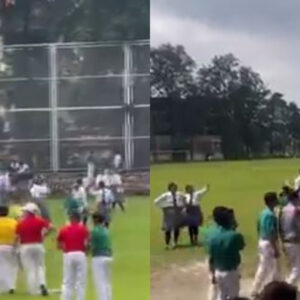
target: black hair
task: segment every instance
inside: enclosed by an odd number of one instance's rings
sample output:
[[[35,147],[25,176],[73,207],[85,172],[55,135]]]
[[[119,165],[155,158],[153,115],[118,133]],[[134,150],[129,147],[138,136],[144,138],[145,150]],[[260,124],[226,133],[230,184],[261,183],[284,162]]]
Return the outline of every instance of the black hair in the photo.
[[[0,215],[1,217],[5,217],[8,216],[9,210],[7,206],[0,206]]]
[[[76,182],[78,185],[82,185],[83,181],[80,177],[79,180],[78,178]]]
[[[69,217],[69,218],[73,220],[80,221],[81,220],[81,216],[80,213],[73,211],[74,212],[70,212]]]
[[[268,192],[264,195],[264,199],[265,203],[267,206],[274,205],[277,201],[278,200],[277,195],[275,192]]]
[[[93,214],[92,217],[95,224],[102,224],[104,223],[106,219],[105,220],[105,216],[98,212],[97,212]]]
[[[221,206],[217,207],[215,207],[213,211],[213,217],[216,224],[220,226],[228,229],[232,227],[232,217],[228,208]]]
[[[173,182],[172,182],[168,184],[168,191],[170,191],[173,187],[177,187],[177,184]]]
[[[262,300],[296,300],[297,298],[297,288],[285,282],[274,281],[265,286],[260,298]]]
[[[104,181],[100,181],[98,185],[100,189],[101,188],[105,188],[105,184]]]

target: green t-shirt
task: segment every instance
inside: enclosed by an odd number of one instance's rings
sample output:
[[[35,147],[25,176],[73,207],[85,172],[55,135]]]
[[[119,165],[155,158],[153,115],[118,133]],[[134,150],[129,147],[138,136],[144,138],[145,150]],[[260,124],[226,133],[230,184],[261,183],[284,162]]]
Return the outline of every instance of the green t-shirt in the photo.
[[[109,234],[109,230],[105,227],[101,226],[95,226],[91,233],[91,243],[92,255],[93,257],[98,256],[110,256],[112,255],[111,242]]]
[[[240,251],[244,249],[245,245],[244,239],[242,235],[233,230],[223,228],[218,226],[213,230],[207,240],[208,246],[208,250],[210,258],[213,263],[215,269],[221,271],[230,271],[235,270],[240,266],[241,260]]]
[[[259,238],[263,240],[270,240],[277,237],[278,233],[278,225],[277,218],[274,212],[269,209],[270,208],[265,208],[260,214],[257,227]]]

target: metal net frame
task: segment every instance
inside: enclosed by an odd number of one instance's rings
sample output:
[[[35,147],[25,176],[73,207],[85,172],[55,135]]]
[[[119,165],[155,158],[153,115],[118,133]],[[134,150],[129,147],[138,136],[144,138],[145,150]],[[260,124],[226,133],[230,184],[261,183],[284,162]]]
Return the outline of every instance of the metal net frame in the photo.
[[[15,154],[33,164],[36,169],[56,171],[83,169],[85,164],[82,157],[90,150],[116,149],[123,155],[125,170],[149,168],[150,142],[150,102],[149,98],[150,88],[149,61],[150,46],[148,41],[115,42],[35,44],[25,45],[0,45],[0,154]],[[68,153],[80,148],[71,160]]]

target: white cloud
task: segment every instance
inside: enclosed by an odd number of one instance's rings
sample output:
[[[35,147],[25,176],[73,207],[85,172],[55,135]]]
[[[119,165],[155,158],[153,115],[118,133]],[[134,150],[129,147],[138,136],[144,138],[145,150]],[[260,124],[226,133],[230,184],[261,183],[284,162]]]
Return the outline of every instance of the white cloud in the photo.
[[[185,46],[188,52],[196,61],[199,65],[208,63],[214,55],[219,55],[231,52],[240,59],[243,64],[251,67],[256,71],[260,73],[263,79],[272,90],[283,93],[288,101],[297,101],[300,105],[300,97],[298,89],[298,80],[300,73],[300,63],[296,49],[299,49],[299,43],[295,40],[280,39],[274,35],[270,36],[258,34],[256,35],[229,28],[225,29],[200,20],[198,21],[187,16],[180,18],[177,16],[153,9],[151,21],[151,40],[152,46],[157,46],[162,43],[181,44]]]

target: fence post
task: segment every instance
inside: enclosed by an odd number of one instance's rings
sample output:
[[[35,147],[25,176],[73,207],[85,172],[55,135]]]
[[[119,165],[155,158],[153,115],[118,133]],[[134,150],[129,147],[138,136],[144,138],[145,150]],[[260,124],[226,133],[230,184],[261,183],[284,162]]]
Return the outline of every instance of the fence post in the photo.
[[[55,44],[49,44],[49,77],[50,81],[49,88],[49,105],[51,109],[50,122],[50,157],[51,167],[52,171],[59,171],[59,156],[58,133],[58,127],[57,104],[57,94],[58,96],[57,89],[57,49]]]
[[[126,42],[123,47],[124,55],[124,75],[123,80],[124,102],[125,107],[124,130],[124,145],[125,163],[125,167],[127,170],[132,169],[133,165],[134,149],[133,140],[132,135],[133,137],[133,123],[132,108],[131,110],[132,104],[132,97],[133,99],[132,90],[131,78],[132,60],[131,46]]]

